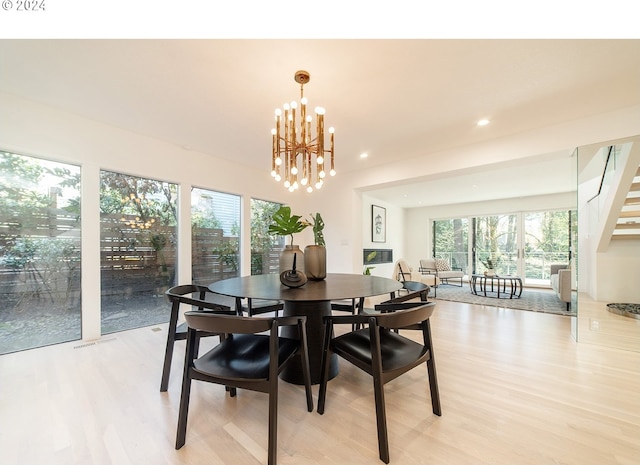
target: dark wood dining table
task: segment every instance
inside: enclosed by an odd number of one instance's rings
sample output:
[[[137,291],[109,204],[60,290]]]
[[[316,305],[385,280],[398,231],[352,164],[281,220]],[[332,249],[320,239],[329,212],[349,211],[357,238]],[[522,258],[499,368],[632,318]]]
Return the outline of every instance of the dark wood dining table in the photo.
[[[278,274],[257,275],[233,278],[218,281],[208,286],[211,291],[224,296],[284,301],[283,315],[288,316],[307,316],[307,325],[306,323],[312,384],[320,383],[323,335],[324,331],[323,317],[331,314],[331,301],[356,298],[361,298],[393,293],[402,288],[402,284],[396,280],[376,276],[356,274],[329,273],[324,280],[315,281],[311,280],[299,288],[290,288],[281,284]],[[304,384],[300,363],[291,363],[281,374],[281,379],[296,384]],[[330,378],[336,377],[338,371],[337,355],[331,359]],[[295,328],[283,328],[282,337],[297,337]]]

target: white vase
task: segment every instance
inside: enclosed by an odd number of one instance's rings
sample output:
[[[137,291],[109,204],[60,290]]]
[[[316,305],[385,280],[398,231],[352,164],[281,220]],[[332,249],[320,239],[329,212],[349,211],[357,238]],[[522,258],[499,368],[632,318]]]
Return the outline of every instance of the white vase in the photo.
[[[493,269],[488,269],[484,271],[484,275],[488,277],[492,277],[495,276],[495,270]]]
[[[279,259],[279,272],[281,273],[288,270],[292,270],[294,255],[296,255],[296,270],[304,272],[305,271],[304,256],[303,252],[298,245],[285,245],[285,247],[281,253]]]
[[[322,280],[326,278],[326,249],[324,246],[314,245],[307,245],[304,250],[304,271],[308,278],[312,280]]]

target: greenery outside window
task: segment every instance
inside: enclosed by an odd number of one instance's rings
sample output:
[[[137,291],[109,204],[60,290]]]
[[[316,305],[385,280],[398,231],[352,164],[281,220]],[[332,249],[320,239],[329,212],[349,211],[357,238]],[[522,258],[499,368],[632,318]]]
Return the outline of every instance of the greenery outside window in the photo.
[[[220,280],[240,276],[240,253],[239,242],[241,197],[236,195],[198,188],[193,188],[191,194],[192,253],[192,281],[197,284],[207,285]]]
[[[101,227],[101,330],[102,334],[162,323],[168,321],[167,301],[164,292],[175,284],[177,223],[177,185],[168,182],[137,177],[109,171],[101,171],[100,207]]]
[[[255,199],[251,199],[251,275],[279,273],[279,256],[284,247],[284,236],[270,235],[268,231],[272,216],[283,204],[273,202]]]
[[[73,165],[58,163],[0,150],[0,354],[81,339],[80,255],[80,168]]]

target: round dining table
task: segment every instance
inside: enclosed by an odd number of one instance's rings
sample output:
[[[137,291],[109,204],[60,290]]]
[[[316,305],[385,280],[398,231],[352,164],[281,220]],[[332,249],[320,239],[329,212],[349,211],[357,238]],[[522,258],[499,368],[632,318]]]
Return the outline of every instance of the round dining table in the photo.
[[[307,320],[306,326],[312,384],[319,384],[321,373],[322,347],[324,332],[323,317],[331,314],[331,301],[362,298],[386,294],[392,294],[402,288],[402,284],[397,280],[375,276],[356,274],[329,273],[324,280],[308,280],[302,287],[290,288],[282,285],[278,274],[257,275],[232,278],[214,282],[208,286],[213,293],[236,298],[247,298],[284,301],[283,316],[306,316]],[[296,384],[304,384],[300,363],[295,362],[283,370],[280,376],[285,381]],[[338,357],[334,355],[331,360],[330,379],[338,374]],[[297,329],[289,327],[283,327],[281,336],[297,338]]]

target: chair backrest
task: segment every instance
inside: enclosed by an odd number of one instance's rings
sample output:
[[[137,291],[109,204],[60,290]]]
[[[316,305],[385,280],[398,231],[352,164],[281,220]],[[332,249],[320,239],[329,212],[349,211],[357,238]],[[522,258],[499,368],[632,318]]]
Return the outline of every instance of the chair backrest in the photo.
[[[422,269],[432,269],[432,270],[436,268],[435,259],[436,258],[430,258],[426,259],[420,259],[419,261],[421,270]]]
[[[418,329],[422,323],[430,318],[434,312],[436,303],[430,302],[413,303],[413,306],[408,308],[406,307],[398,309],[394,311],[384,311],[384,305],[380,305],[383,310],[379,313],[372,315],[371,318],[375,318],[378,326],[384,327],[390,329]]]
[[[375,310],[379,312],[387,312],[407,308],[412,308],[421,305],[427,301],[427,298],[430,287],[424,283],[413,281],[405,281],[402,286],[409,292],[406,294],[395,296],[374,306]],[[421,299],[418,301],[414,301],[414,299]]]
[[[231,308],[225,305],[206,301],[206,294],[213,294],[207,287],[193,284],[175,286],[167,290],[165,294],[174,307],[181,304],[191,305],[196,307],[201,311],[207,311],[207,310],[224,312],[232,314]],[[197,293],[199,298],[195,299],[190,296]]]
[[[204,313],[202,312],[185,312],[185,318],[190,328],[201,331],[227,334],[231,333],[246,334],[253,334],[272,330],[274,322],[278,321],[277,317],[267,318],[256,318],[233,315]]]
[[[402,286],[412,294],[418,292],[422,298],[423,295],[425,301],[430,288],[427,284],[421,282],[415,281],[405,281]]]

